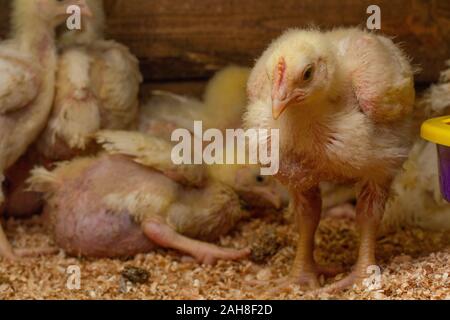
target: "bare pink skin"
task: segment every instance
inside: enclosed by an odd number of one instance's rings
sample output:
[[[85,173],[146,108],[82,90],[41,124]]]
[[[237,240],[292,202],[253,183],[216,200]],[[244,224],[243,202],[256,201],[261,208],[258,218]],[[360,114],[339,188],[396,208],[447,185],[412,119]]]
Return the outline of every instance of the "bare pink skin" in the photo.
[[[115,213],[104,210],[94,210],[80,207],[76,208],[66,208],[64,213],[52,218],[53,224],[55,241],[60,246],[70,255],[103,258],[131,257],[139,253],[146,253],[156,248],[155,244],[150,241],[144,234],[140,226],[133,221],[128,213]]]

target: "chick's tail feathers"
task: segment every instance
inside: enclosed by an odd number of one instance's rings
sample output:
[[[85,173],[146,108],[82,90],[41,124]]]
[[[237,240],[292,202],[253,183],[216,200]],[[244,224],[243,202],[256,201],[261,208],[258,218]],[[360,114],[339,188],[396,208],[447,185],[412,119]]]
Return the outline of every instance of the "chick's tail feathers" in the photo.
[[[27,183],[29,186],[28,190],[31,191],[43,193],[48,193],[53,192],[57,187],[62,185],[63,181],[53,172],[49,171],[42,167],[33,169],[30,173],[30,177],[27,179]]]
[[[66,181],[71,180],[76,178],[94,162],[95,162],[95,158],[78,158],[71,161],[68,161],[57,163],[55,169],[51,170],[41,167],[37,167],[30,171],[30,176],[27,180],[28,190],[31,191],[45,193],[51,193],[57,191],[59,187],[63,185]]]

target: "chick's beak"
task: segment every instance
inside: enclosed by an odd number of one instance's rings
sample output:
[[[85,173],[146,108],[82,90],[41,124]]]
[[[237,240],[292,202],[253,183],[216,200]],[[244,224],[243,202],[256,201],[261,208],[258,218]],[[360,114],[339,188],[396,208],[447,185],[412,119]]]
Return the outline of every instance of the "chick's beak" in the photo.
[[[285,99],[281,99],[275,98],[273,99],[272,100],[272,112],[273,118],[274,120],[278,120],[278,119],[281,115],[286,109],[288,107],[289,101]]]
[[[276,209],[280,209],[282,205],[282,201],[281,196],[277,191],[270,187],[264,186],[266,187],[255,187],[252,192],[259,196],[261,201],[260,204],[263,206],[267,205],[271,206]]]

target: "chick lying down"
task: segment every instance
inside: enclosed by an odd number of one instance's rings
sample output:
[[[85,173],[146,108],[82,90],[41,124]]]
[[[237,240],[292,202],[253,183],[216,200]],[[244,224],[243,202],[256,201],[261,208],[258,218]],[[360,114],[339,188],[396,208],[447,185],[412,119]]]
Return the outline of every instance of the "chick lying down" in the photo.
[[[238,198],[227,188],[219,185],[205,185],[203,190],[181,185],[156,170],[150,169],[136,163],[126,156],[106,154],[98,158],[79,159],[59,166],[55,171],[51,172],[41,168],[34,171],[31,181],[34,190],[45,192],[49,200],[46,208],[57,244],[71,255],[95,257],[124,257],[151,251],[158,246],[180,250],[205,263],[213,263],[217,258],[230,259],[238,258],[247,255],[247,250],[224,249],[189,238],[183,235],[211,240],[228,229],[229,221],[239,217],[240,207]],[[209,210],[221,211],[222,221],[209,221]]]
[[[187,253],[203,263],[213,263],[218,259],[237,259],[248,255],[248,250],[225,249],[199,240],[212,241],[229,232],[248,213],[241,209],[241,201],[235,189],[223,182],[216,179],[202,165],[173,165],[170,160],[171,143],[160,138],[133,132],[121,132],[105,131],[97,133],[97,141],[103,145],[107,152],[95,158],[80,158],[73,161],[59,164],[56,169],[51,172],[43,168],[34,169],[29,180],[32,190],[44,193],[47,203],[45,210],[54,234],[56,243],[70,254],[94,257],[124,257],[146,252],[158,247],[171,248]],[[124,136],[130,143],[124,146]]]

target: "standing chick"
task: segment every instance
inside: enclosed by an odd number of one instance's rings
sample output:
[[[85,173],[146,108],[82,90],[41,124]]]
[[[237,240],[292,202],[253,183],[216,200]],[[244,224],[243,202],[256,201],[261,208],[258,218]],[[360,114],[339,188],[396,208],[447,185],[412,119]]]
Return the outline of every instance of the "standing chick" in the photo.
[[[412,70],[408,60],[389,38],[354,29],[339,29],[329,32],[322,32],[315,30],[290,30],[272,43],[257,62],[250,77],[248,88],[250,103],[246,117],[247,126],[280,130],[280,170],[277,177],[288,187],[298,219],[299,239],[296,257],[290,277],[282,282],[282,287],[295,283],[315,288],[319,286],[318,275],[320,271],[313,258],[315,232],[321,216],[321,199],[318,184],[323,181],[356,183],[358,190],[358,202],[356,210],[356,220],[360,230],[361,240],[358,260],[351,274],[342,280],[330,286],[327,290],[338,290],[360,282],[367,277],[368,266],[375,265],[375,240],[392,180],[406,158],[410,149],[413,123],[411,115],[415,96]]]
[[[90,13],[83,0],[68,0],[64,1],[50,0],[15,0],[13,4],[12,27],[12,38],[0,44],[0,127],[2,131],[0,135],[0,182],[3,182],[5,170],[12,166],[36,138],[45,126],[53,102],[57,61],[54,39],[55,28],[67,18],[66,9],[68,5],[80,5],[82,14],[89,15]],[[15,256],[0,225],[0,255],[13,260]],[[0,189],[0,204],[4,203],[4,195]]]
[[[142,79],[137,58],[131,54],[128,48],[112,40],[104,40],[105,17],[102,0],[86,0],[93,13],[93,18],[83,20],[82,30],[64,30],[59,38],[60,50],[56,83],[56,96],[51,116],[47,126],[37,144],[38,151],[50,160],[66,160],[85,152],[88,148],[93,134],[100,129],[128,129],[135,125],[137,120],[139,87]]]
[[[70,254],[97,257],[116,257],[131,256],[151,250],[158,246],[176,249],[192,256],[202,263],[213,263],[218,259],[235,259],[243,257],[249,253],[248,249],[238,250],[220,248],[191,238],[211,241],[228,232],[243,216],[239,200],[235,193],[229,186],[209,178],[201,165],[173,165],[170,158],[172,145],[165,140],[129,132],[137,135],[133,138],[129,136],[123,141],[131,142],[140,147],[132,152],[133,146],[127,144],[125,154],[133,154],[133,160],[123,155],[104,155],[97,158],[84,158],[60,165],[52,172],[42,169],[35,169],[30,180],[33,190],[45,192],[48,203],[46,210],[50,217],[54,232],[56,242]],[[113,153],[119,153],[121,136],[113,132],[99,133],[99,139],[105,142],[105,147]],[[122,136],[128,133],[122,131]]]

